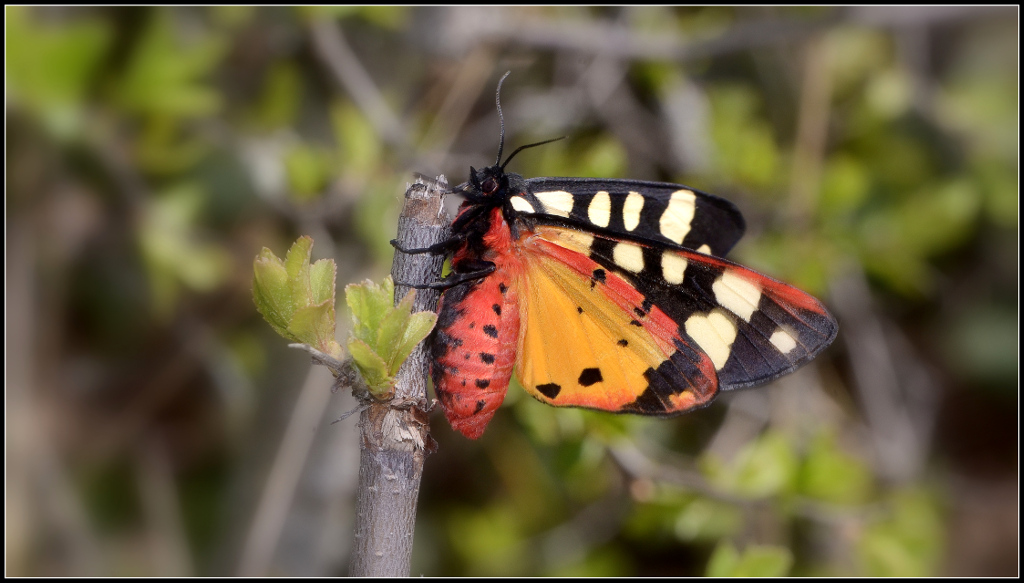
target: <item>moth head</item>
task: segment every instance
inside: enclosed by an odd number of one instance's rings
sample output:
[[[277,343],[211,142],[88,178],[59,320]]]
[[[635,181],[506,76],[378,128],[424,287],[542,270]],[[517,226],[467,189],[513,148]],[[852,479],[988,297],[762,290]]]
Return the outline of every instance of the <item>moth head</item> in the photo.
[[[502,193],[507,191],[508,187],[508,178],[501,166],[491,166],[478,170],[471,167],[470,172],[470,183],[472,187],[473,193],[476,197],[486,199],[496,199],[501,198]]]

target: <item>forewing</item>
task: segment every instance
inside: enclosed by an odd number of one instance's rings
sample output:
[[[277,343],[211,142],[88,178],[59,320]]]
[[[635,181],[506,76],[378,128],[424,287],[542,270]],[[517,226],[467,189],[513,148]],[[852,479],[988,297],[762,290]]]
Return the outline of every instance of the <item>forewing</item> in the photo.
[[[669,244],[721,256],[725,255],[743,235],[745,223],[737,208],[729,201],[680,185],[645,181],[574,178],[533,178],[526,181],[527,191],[512,197],[510,203],[516,211],[539,218],[551,218],[561,223],[577,226],[584,229],[655,243]]]

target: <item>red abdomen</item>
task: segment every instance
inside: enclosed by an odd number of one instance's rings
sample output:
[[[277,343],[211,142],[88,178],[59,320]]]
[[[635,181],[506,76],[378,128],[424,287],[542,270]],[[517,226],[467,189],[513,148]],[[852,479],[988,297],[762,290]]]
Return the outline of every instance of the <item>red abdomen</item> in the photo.
[[[471,256],[464,251],[453,258],[453,264],[457,270],[461,261],[482,260],[495,262],[496,270],[480,280],[463,283],[447,290],[441,300],[437,325],[431,348],[431,372],[437,397],[451,426],[472,440],[478,438],[504,399],[515,363],[520,324],[520,312],[518,302],[518,276],[522,268],[513,249],[509,229],[497,208],[489,232],[484,238],[488,250],[479,256]]]
[[[437,328],[432,346],[432,376],[436,393],[447,418],[452,426],[469,438],[478,438],[504,399],[515,361],[520,321],[516,290],[506,273],[496,271],[481,281],[462,284],[447,291],[442,298]]]

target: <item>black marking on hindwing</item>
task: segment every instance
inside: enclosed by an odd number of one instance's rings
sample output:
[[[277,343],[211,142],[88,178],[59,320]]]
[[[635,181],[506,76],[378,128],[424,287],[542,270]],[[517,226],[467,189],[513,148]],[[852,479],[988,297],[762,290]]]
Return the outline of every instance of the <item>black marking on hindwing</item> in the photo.
[[[578,382],[581,386],[588,387],[599,382],[603,381],[603,377],[600,368],[585,368],[581,373],[578,379]]]
[[[555,383],[548,383],[542,384],[536,387],[539,392],[553,401],[557,397],[561,390],[561,386]]]

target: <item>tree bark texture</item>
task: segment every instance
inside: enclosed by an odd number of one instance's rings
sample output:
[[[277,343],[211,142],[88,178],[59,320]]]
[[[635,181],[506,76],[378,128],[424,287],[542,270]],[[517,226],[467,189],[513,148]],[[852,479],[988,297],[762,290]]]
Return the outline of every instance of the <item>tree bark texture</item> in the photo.
[[[349,575],[362,577],[409,576],[418,495],[425,457],[436,447],[429,433],[427,383],[428,360],[425,344],[421,342],[400,369],[393,399],[388,402],[373,401],[360,417],[361,447],[354,544]],[[442,198],[448,183],[441,176],[431,184],[418,180],[405,192],[405,204],[399,220],[397,240],[405,248],[427,247],[448,238],[450,220],[442,205]],[[396,282],[420,284],[436,281],[441,271],[443,257],[428,254],[412,255],[396,252],[391,274]],[[413,311],[436,311],[440,291],[423,289],[416,292]],[[411,288],[396,284],[396,304]]]

